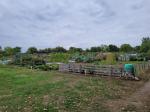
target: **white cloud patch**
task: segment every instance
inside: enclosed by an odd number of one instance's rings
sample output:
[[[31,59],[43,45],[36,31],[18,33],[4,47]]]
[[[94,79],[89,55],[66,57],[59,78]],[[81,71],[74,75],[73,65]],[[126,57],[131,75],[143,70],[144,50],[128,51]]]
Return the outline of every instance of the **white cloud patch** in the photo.
[[[92,46],[103,44],[110,44],[110,43],[119,45],[123,43],[129,43],[135,45],[139,44],[141,37],[150,35],[150,13],[149,15],[150,9],[150,0],[125,0],[127,1],[117,0],[114,1],[110,0],[59,0],[61,1],[55,0],[27,0],[23,1],[19,0],[1,0],[0,3],[0,46],[21,46],[25,48],[31,46],[35,46],[40,48],[49,47],[54,47],[59,45],[69,48],[67,47],[73,46],[86,48]]]

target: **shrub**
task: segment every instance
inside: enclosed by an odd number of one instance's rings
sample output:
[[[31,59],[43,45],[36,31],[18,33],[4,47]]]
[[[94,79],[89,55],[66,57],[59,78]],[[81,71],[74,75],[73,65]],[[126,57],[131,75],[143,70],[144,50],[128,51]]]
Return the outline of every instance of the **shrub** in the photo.
[[[40,66],[35,66],[36,69],[41,69],[39,70],[48,71],[52,69],[47,65],[38,65]]]
[[[41,65],[45,65],[46,63],[43,59],[36,56],[31,55],[27,55],[23,54],[22,56],[21,54],[19,55],[14,56],[12,64],[23,66],[34,66]]]
[[[51,70],[58,70],[59,69],[59,65],[55,64],[51,64],[53,65],[50,65]]]
[[[137,61],[137,58],[135,57],[130,57],[130,61]]]
[[[55,64],[51,65],[42,65],[32,67],[35,69],[39,69],[44,71],[57,70],[59,69],[59,66]]]
[[[69,58],[70,60],[71,54],[67,53],[51,53],[49,56],[49,57],[48,61],[51,62],[61,62],[65,63],[68,62]]]
[[[116,55],[113,53],[109,53],[108,55],[107,53],[106,60],[107,64],[115,64],[116,62]]]

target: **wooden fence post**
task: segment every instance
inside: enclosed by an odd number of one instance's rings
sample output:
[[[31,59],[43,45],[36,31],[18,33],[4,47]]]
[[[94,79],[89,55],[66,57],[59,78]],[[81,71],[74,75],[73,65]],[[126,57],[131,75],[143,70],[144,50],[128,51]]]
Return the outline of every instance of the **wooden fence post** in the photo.
[[[113,73],[113,69],[111,65],[110,70],[110,74],[112,77]]]

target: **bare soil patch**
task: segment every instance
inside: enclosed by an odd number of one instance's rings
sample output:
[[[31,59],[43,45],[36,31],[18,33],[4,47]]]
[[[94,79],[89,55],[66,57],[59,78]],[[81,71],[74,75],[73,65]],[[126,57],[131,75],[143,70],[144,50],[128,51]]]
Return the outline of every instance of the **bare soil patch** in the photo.
[[[150,107],[149,109],[150,103],[149,105],[150,101],[150,81],[146,83],[145,82],[144,86],[135,91],[132,95],[124,97],[124,98],[117,100],[113,101],[109,101],[106,103],[108,107],[109,107],[112,112],[150,112]]]

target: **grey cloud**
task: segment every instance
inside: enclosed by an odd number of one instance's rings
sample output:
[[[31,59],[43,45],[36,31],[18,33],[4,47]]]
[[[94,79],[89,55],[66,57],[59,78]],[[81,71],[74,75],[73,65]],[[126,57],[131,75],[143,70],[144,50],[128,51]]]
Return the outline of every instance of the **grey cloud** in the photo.
[[[150,9],[150,1],[146,0],[138,0],[134,1],[128,0],[124,1],[120,0],[111,1],[113,0],[78,0],[74,1],[70,0],[63,0],[59,1],[53,0],[27,0],[23,1],[19,0],[1,0],[0,3],[0,45],[5,46],[15,46],[19,45],[24,48],[31,46],[44,47],[54,47],[60,45],[65,47],[74,46],[81,47],[85,48],[94,45],[106,44],[113,43],[118,45],[128,42],[134,45],[140,44],[141,37],[149,35],[150,33],[149,21],[150,17],[149,13]],[[135,43],[135,39],[137,40]]]

